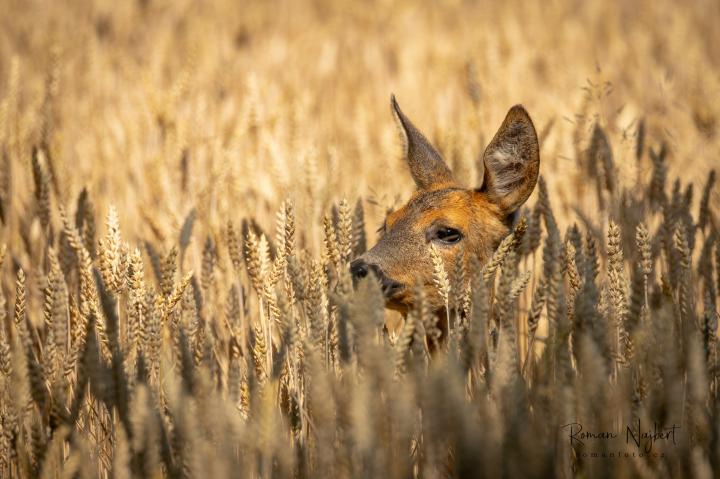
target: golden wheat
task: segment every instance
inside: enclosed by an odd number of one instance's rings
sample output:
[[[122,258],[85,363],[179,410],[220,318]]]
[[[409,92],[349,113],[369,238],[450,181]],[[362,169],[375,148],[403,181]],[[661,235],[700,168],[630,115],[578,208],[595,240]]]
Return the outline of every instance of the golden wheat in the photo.
[[[111,2],[4,2],[0,33],[0,477],[388,477],[711,477],[720,463],[719,363],[720,203],[714,169],[720,149],[719,10],[715,2],[641,1],[631,7],[617,2],[548,3],[508,2],[417,4],[409,0],[363,4],[347,2]],[[412,286],[415,307],[403,315],[385,309],[382,288],[372,276],[353,284],[347,266],[375,240],[371,229],[413,192],[386,102],[393,91],[421,123],[465,187],[479,187],[484,171],[476,160],[508,106],[521,101],[532,114],[539,133],[542,177],[514,227],[485,263],[463,254],[451,263],[435,245],[426,252],[435,275]],[[614,440],[573,441],[565,424],[618,434]],[[639,432],[675,426],[673,440],[626,440],[627,428]],[[435,287],[443,300],[440,318],[429,294]]]

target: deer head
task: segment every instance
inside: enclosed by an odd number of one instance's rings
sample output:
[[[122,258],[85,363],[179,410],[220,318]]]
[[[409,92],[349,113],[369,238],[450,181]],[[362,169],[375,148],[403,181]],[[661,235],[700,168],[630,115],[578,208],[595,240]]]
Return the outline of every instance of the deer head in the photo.
[[[381,236],[375,246],[351,263],[351,272],[354,278],[362,278],[372,272],[381,282],[387,307],[404,312],[412,306],[414,285],[419,284],[424,287],[431,306],[435,311],[445,306],[432,282],[433,266],[428,253],[429,244],[434,243],[445,262],[445,269],[451,272],[459,254],[465,262],[474,254],[482,264],[487,261],[504,237],[509,233],[515,213],[531,194],[537,182],[539,167],[539,147],[536,131],[526,110],[520,105],[513,106],[483,154],[484,172],[483,185],[477,188],[466,189],[458,183],[439,153],[402,112],[393,96],[391,100],[392,111],[403,137],[404,154],[417,187],[416,191],[404,206],[388,214],[380,231]]]

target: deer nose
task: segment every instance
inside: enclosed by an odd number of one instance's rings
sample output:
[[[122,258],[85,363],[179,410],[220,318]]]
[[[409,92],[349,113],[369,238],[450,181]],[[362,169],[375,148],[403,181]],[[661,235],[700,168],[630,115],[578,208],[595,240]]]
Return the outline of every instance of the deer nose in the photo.
[[[371,270],[375,277],[379,280],[382,292],[387,297],[391,297],[404,289],[404,286],[400,283],[391,279],[384,273],[380,267],[374,264],[369,264],[360,258],[351,263],[350,270],[352,276],[355,284],[360,279],[365,278]]]
[[[350,272],[354,279],[359,279],[363,278],[367,276],[370,268],[368,264],[364,260],[359,259],[352,262],[350,268]]]

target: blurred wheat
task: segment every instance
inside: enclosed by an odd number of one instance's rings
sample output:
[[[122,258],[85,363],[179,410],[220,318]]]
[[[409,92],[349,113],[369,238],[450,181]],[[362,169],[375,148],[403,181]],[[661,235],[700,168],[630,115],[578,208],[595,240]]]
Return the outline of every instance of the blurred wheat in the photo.
[[[3,1],[0,28],[0,477],[540,477],[581,475],[587,477],[711,477],[720,467],[720,409],[718,351],[718,292],[720,288],[720,199],[715,181],[720,129],[720,8],[716,2],[516,2],[421,4],[409,2],[270,2],[243,4],[227,1],[41,2]],[[375,239],[367,231],[412,191],[387,105],[392,91],[428,132],[460,178],[482,178],[475,159],[511,104],[522,102],[532,114],[540,136],[542,178],[520,221],[486,265],[459,261],[451,269],[431,250],[449,334],[445,341],[420,285],[416,290],[416,307],[400,322],[384,309],[380,287],[371,280],[352,286],[347,265]],[[578,420],[604,431],[638,420],[680,425],[679,441],[662,456],[603,461],[587,458],[571,447],[559,426]]]

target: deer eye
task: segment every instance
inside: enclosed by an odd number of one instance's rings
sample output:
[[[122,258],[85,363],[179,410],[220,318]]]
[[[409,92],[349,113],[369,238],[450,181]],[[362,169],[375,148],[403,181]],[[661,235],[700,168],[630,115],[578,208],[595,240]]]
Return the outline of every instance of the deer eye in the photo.
[[[437,239],[444,243],[449,244],[453,244],[458,242],[462,239],[462,235],[460,231],[456,229],[452,228],[443,227],[438,229],[435,234],[436,239]]]

